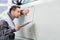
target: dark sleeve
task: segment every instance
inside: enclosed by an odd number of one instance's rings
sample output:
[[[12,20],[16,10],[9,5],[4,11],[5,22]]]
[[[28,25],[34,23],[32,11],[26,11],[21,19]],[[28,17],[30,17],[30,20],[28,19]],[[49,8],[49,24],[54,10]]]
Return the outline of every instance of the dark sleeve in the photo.
[[[12,33],[17,31],[14,29],[8,29],[5,34],[6,35]]]
[[[15,29],[11,29],[11,26],[7,26],[9,27],[8,31],[11,32],[16,32],[16,30]]]
[[[16,32],[16,30],[15,29],[11,29],[11,32]]]

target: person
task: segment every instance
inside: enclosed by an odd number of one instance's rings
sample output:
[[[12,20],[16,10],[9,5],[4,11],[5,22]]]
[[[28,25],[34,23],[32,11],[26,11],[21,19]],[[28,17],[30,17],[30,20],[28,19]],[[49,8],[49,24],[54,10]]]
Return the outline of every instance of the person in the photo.
[[[14,29],[15,32],[17,31],[20,30],[21,26],[20,25],[16,25],[14,24],[14,20],[15,18],[19,18],[19,16],[24,15],[24,16],[27,15],[29,13],[29,10],[28,9],[25,9],[25,10],[20,10],[20,7],[19,6],[12,6],[10,9],[9,12],[7,12],[8,10],[5,11],[5,12],[2,13],[2,14],[0,14],[0,20],[4,20],[7,21],[11,29]],[[15,39],[15,33],[11,33],[9,37],[10,37],[10,40],[14,40]],[[6,12],[7,12],[7,13]]]
[[[0,20],[0,40],[10,40],[9,36],[11,35],[9,34],[16,31],[13,29],[8,28],[10,27],[8,23],[6,23],[8,22],[4,20]]]

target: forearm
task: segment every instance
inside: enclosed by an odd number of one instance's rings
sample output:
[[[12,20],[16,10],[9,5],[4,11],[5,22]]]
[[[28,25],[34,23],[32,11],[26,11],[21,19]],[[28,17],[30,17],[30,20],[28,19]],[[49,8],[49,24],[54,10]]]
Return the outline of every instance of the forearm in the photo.
[[[17,31],[14,29],[8,29],[5,35],[15,32]]]
[[[8,29],[8,33],[16,32],[16,30],[14,29]]]

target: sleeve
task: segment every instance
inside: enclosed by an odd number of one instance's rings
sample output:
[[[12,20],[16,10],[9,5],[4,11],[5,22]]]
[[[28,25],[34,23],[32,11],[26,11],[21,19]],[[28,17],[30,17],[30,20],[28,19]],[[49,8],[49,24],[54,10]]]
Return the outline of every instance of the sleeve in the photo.
[[[12,33],[17,31],[14,29],[8,29],[6,33],[4,34],[6,35]]]
[[[7,29],[8,33],[16,32],[16,30],[14,29],[8,29],[8,31]]]
[[[16,30],[15,29],[11,29],[11,32],[16,32]]]

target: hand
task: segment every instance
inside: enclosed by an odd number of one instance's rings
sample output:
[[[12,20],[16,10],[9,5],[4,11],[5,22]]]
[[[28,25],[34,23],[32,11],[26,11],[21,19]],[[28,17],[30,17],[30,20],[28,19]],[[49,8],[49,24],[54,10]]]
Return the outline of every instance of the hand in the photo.
[[[22,11],[23,15],[26,15],[30,12],[28,11],[30,10],[26,9]]]
[[[15,26],[15,29],[16,31],[20,30],[21,27],[18,25],[19,26]]]

